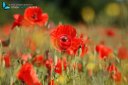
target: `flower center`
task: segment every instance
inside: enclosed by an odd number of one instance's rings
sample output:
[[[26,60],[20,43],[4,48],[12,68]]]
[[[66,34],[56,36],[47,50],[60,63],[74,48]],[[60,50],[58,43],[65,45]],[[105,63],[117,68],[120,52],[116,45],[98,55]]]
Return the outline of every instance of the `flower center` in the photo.
[[[67,42],[68,41],[68,37],[64,36],[60,37],[61,41],[63,42]]]
[[[71,43],[71,41],[69,37],[64,35],[60,37],[59,40],[59,45],[60,49],[64,50],[63,51],[70,47]]]
[[[32,15],[32,19],[34,20],[38,20],[38,15],[36,13]]]

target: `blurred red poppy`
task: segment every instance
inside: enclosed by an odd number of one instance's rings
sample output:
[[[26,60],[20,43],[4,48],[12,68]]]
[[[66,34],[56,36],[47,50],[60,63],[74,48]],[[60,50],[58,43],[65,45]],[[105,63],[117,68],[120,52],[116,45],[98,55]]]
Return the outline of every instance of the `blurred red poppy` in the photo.
[[[53,59],[51,57],[47,57],[49,58],[45,61],[45,64],[48,70],[49,70],[50,72],[53,67]]]
[[[110,37],[114,37],[115,36],[115,32],[112,27],[110,30],[110,28],[105,30],[106,35]]]
[[[27,63],[23,65],[20,69],[17,74],[18,79],[19,79],[24,82],[27,84],[25,85],[41,85],[41,84],[39,80],[33,67],[32,64],[28,63]]]
[[[112,49],[104,45],[100,44],[96,46],[96,50],[99,55],[100,59],[104,59],[107,58],[108,55],[112,53]]]
[[[14,14],[14,20],[16,21],[13,22],[12,29],[13,29],[17,26],[26,26],[24,27],[35,25],[43,26],[48,20],[48,15],[45,13],[43,13],[41,8],[36,6],[34,6],[26,8],[23,16],[19,14]]]
[[[121,46],[118,50],[118,58],[123,59],[128,59],[128,49],[127,48],[122,46],[122,48]]]
[[[112,79],[116,81],[116,82],[120,82],[122,78],[122,76],[120,72],[117,72],[112,75]]]
[[[6,54],[4,57],[5,65],[8,69],[11,65],[11,63],[10,54]]]
[[[116,72],[118,71],[116,66],[113,64],[109,65],[109,67],[108,65],[107,70],[109,73]]]
[[[59,59],[58,58],[57,63],[55,66],[55,70],[54,71],[59,74],[62,74],[62,61],[63,60]]]
[[[33,59],[33,63],[37,65],[38,66],[40,66],[44,64],[44,56],[42,55],[38,55]]]
[[[17,26],[21,26],[22,24],[23,19],[24,19],[22,15],[18,14],[14,14],[14,16],[13,16],[15,21],[14,21],[11,29],[13,29]]]
[[[107,71],[111,74],[112,79],[118,82],[121,81],[121,73],[120,73],[115,65],[116,64],[112,64],[107,67]]]
[[[43,13],[41,8],[36,6],[31,6],[33,7],[27,7],[29,8],[25,9],[24,16],[25,21],[26,20],[31,24],[36,24],[40,26],[42,26],[46,23],[48,19],[48,15],[45,13]]]

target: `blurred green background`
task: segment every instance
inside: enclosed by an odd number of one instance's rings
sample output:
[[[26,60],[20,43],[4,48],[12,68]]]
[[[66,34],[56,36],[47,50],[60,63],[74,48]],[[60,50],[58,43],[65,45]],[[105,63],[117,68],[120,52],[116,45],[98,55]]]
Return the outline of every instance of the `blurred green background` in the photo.
[[[12,4],[32,4],[36,6],[39,6],[44,10],[42,11],[48,13],[49,17],[49,22],[53,22],[56,24],[60,23],[58,22],[67,23],[72,23],[76,24],[77,23],[81,23],[81,22],[85,24],[94,25],[98,25],[111,26],[111,25],[123,27],[127,28],[128,18],[128,0],[2,0],[5,2],[9,5]],[[13,21],[13,15],[18,13],[23,14],[25,8],[17,8],[19,9],[13,8],[9,10],[5,10],[2,8],[0,8],[0,25],[3,25],[8,23],[12,23]]]

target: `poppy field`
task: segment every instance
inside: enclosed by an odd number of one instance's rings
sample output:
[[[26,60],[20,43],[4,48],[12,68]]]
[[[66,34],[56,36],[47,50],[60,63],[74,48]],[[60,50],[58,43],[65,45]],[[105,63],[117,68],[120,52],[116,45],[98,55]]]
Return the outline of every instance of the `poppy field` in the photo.
[[[56,25],[49,22],[49,14],[44,12],[41,7],[33,6],[25,9],[23,14],[15,14],[12,16],[14,19],[12,24],[6,24],[5,26],[1,26],[2,31],[0,33],[0,85],[128,85],[128,30],[123,30],[113,26],[109,27],[99,26],[87,26],[81,23],[73,25],[74,24],[64,24],[60,22]]]

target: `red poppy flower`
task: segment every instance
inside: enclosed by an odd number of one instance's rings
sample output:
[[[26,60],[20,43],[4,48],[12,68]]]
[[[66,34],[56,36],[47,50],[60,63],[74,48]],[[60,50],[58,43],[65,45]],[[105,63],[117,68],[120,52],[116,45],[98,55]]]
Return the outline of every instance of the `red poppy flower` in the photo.
[[[66,57],[63,57],[61,60],[60,57],[57,61],[57,62],[54,68],[54,71],[59,74],[62,74],[62,70],[66,70],[68,65]]]
[[[11,29],[13,29],[17,26],[21,26],[22,24],[23,19],[24,19],[22,15],[18,14],[15,14],[14,17],[15,21],[14,21]]]
[[[59,51],[68,53],[68,54],[72,55],[76,54],[76,53],[81,46],[82,50],[82,56],[86,51],[86,49],[84,40],[81,38],[77,38],[76,36],[76,32],[75,28],[70,25],[59,25],[58,27],[51,32],[51,39],[52,43],[56,50],[57,49]]]
[[[122,48],[121,46],[118,50],[118,57],[121,59],[128,59],[128,49],[127,48],[122,46]]]
[[[28,21],[28,22],[32,24],[36,24],[40,26],[44,25],[47,21],[48,19],[48,15],[45,13],[43,13],[40,7],[32,6],[34,7],[29,7],[25,10],[24,15],[24,19]]]
[[[51,57],[47,57],[49,58],[45,61],[45,64],[48,70],[49,70],[50,72],[53,67],[53,59]]]
[[[56,29],[55,28],[51,34],[51,37],[52,43],[55,48],[60,51],[64,51],[68,49],[69,48],[71,44],[71,40],[76,36],[76,32],[75,28],[70,25],[59,25]]]
[[[112,75],[112,79],[116,81],[116,82],[120,82],[122,78],[122,76],[120,72],[117,72]]]
[[[55,72],[59,74],[62,74],[62,61],[63,60],[59,59],[58,58],[57,63],[55,66]]]
[[[108,47],[104,45],[100,44],[96,46],[96,51],[98,52],[101,59],[105,59],[108,55],[112,53],[112,49],[111,49]]]
[[[24,82],[28,85],[41,85],[40,81],[39,81],[35,71],[32,65],[33,64],[27,63],[23,65],[20,69],[17,74],[18,79],[19,79]]]
[[[11,61],[9,53],[8,55],[7,53],[4,57],[5,65],[8,69],[11,65]]]
[[[44,64],[44,56],[42,55],[38,55],[34,58],[33,63],[39,66],[40,66]]]
[[[111,64],[111,65],[107,67],[107,70],[109,73],[116,72],[118,71],[116,66],[113,64]]]
[[[106,35],[110,37],[114,37],[115,35],[115,30],[114,32],[113,28],[109,29],[106,29],[105,31]]]

